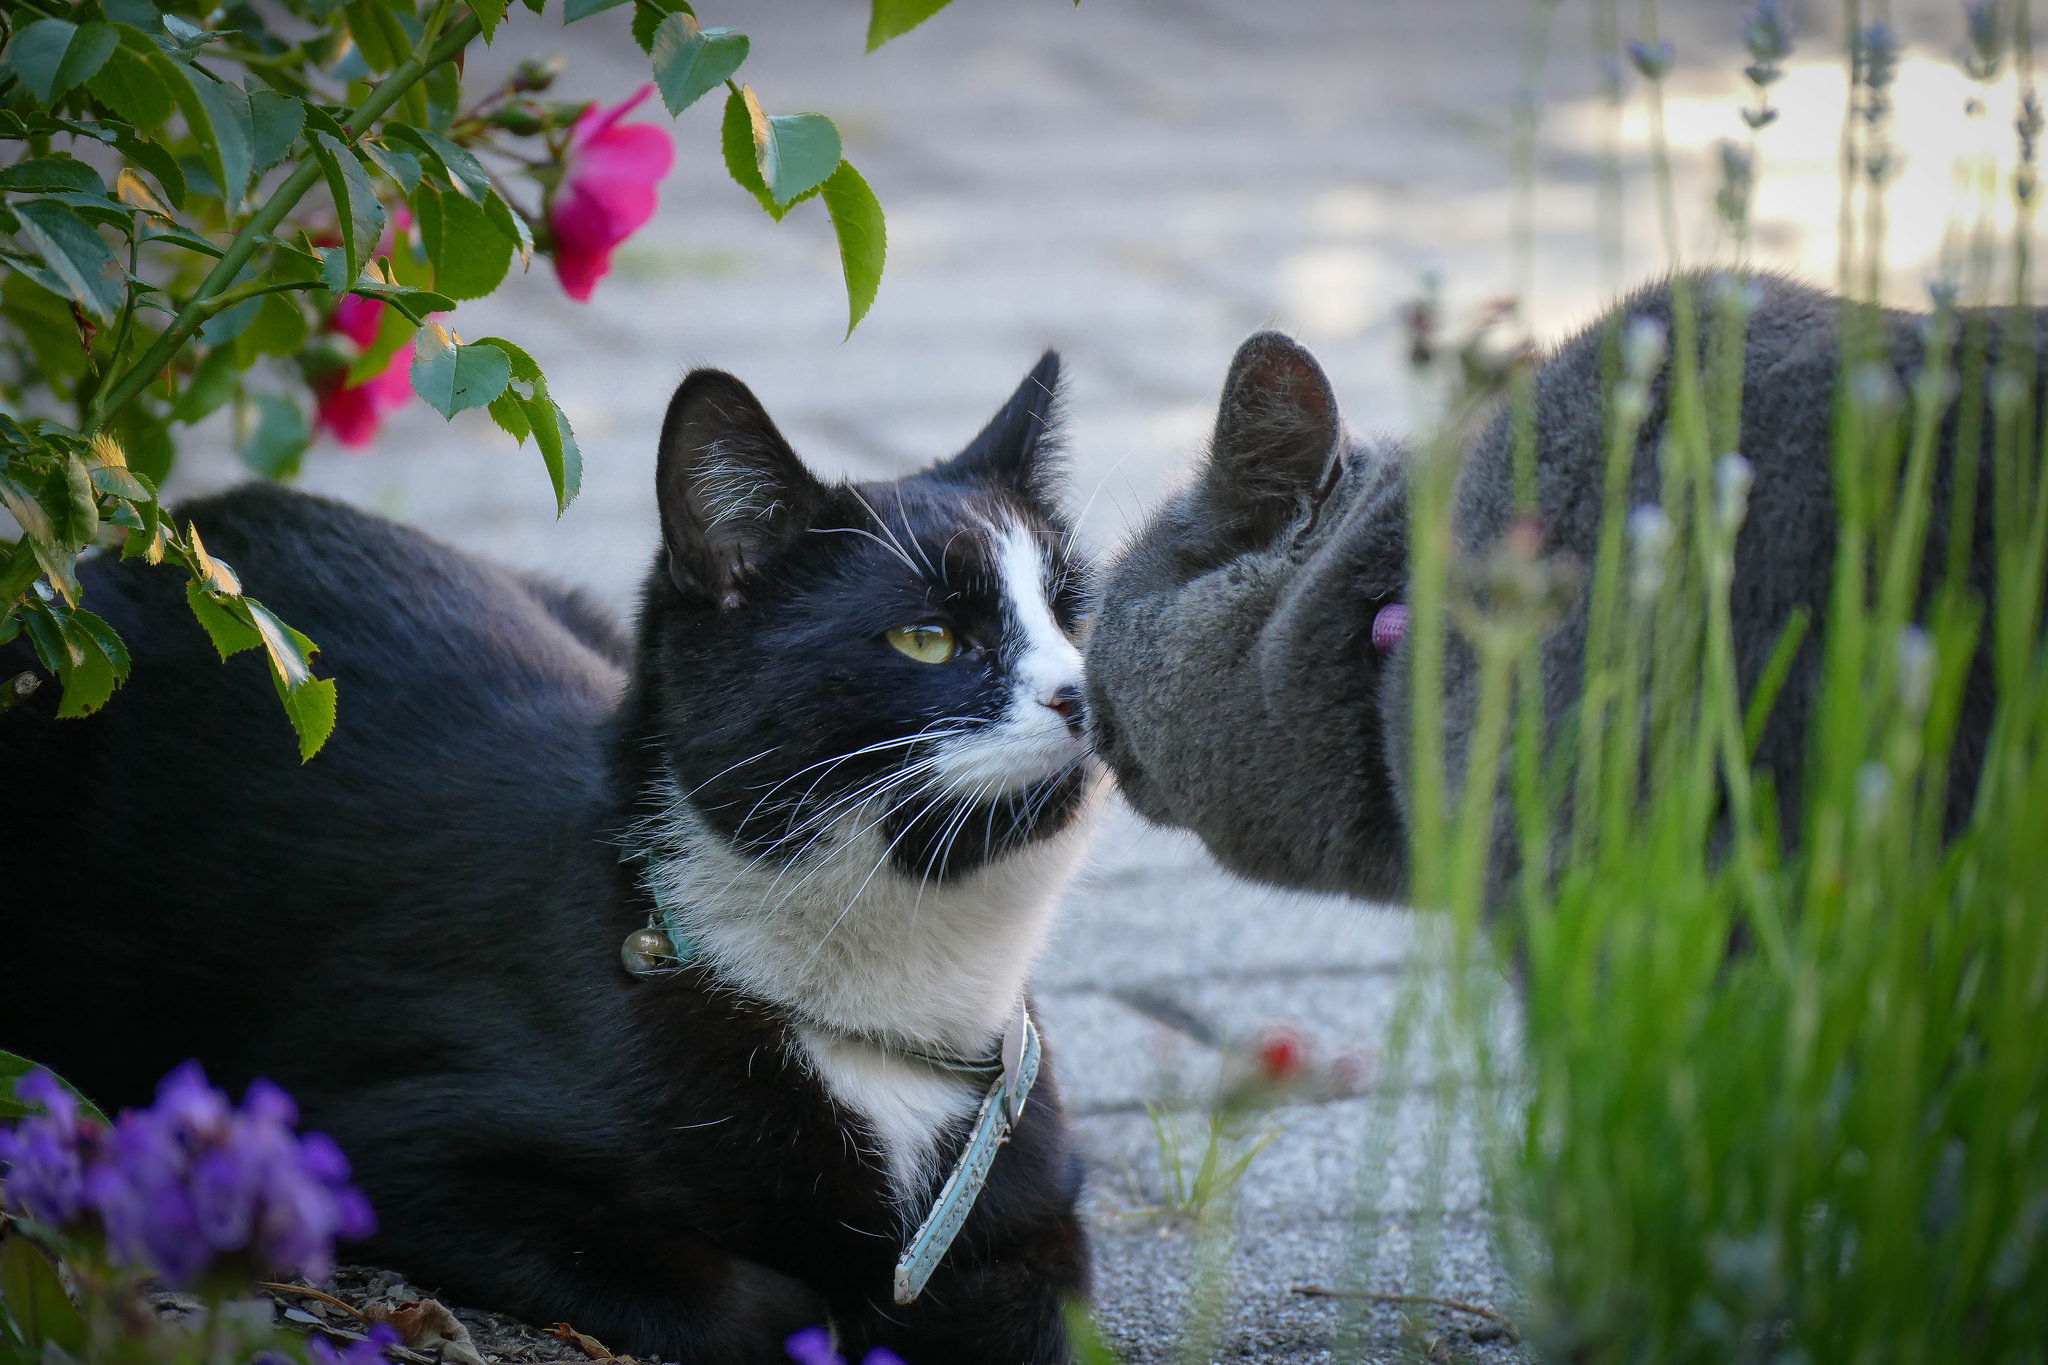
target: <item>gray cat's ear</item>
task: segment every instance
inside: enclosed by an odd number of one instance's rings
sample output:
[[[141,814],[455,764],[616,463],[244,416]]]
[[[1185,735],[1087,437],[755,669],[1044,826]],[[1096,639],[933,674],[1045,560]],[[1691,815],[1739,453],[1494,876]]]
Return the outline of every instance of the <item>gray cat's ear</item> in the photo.
[[[1203,484],[1210,511],[1257,543],[1269,540],[1304,507],[1328,492],[1338,458],[1342,427],[1334,392],[1322,368],[1307,349],[1281,333],[1269,331],[1254,334],[1237,350],[1225,382]]]
[[[1033,500],[1050,505],[1056,501],[1064,471],[1058,427],[1060,359],[1055,351],[1047,350],[1006,403],[960,454],[934,468],[938,475],[998,484]]]
[[[782,552],[807,527],[825,491],[805,467],[747,386],[722,371],[699,369],[689,374],[673,396],[663,426],[657,466],[656,489],[670,574],[679,589],[728,609],[742,604],[748,579]]]

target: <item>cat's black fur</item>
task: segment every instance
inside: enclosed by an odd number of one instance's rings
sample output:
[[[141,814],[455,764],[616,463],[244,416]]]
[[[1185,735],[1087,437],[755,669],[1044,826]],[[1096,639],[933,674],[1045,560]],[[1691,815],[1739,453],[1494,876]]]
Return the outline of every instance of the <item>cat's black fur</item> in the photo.
[[[452,1300],[576,1327],[627,1353],[702,1364],[782,1361],[786,1334],[829,1318],[851,1358],[883,1342],[915,1364],[1065,1362],[1061,1304],[1086,1288],[1086,1246],[1073,1207],[1080,1179],[1049,1064],[965,1229],[917,1304],[891,1303],[891,1267],[923,1200],[894,1202],[873,1136],[800,1059],[791,1012],[700,966],[655,979],[626,975],[618,946],[651,916],[647,890],[622,853],[691,789],[716,827],[751,854],[776,858],[806,817],[912,751],[897,748],[835,770],[818,760],[943,718],[984,715],[1007,646],[973,528],[995,514],[1027,524],[1049,547],[1055,613],[1072,629],[1083,588],[1054,498],[1063,477],[1048,434],[1058,362],[1050,354],[961,456],[898,483],[828,486],[811,478],[742,385],[717,371],[692,373],[669,410],[659,474],[665,549],[648,577],[634,645],[593,605],[342,505],[261,485],[185,508],[207,543],[280,615],[313,637],[339,687],[340,727],[303,768],[259,658],[219,659],[184,607],[176,574],[103,558],[84,570],[88,604],[115,625],[134,655],[133,678],[101,714],[55,721],[55,685],[0,719],[0,768],[17,797],[0,895],[0,1046],[48,1062],[110,1109],[147,1100],[158,1077],[189,1056],[234,1089],[261,1073],[281,1082],[350,1155],[382,1222],[374,1241],[343,1254],[392,1266]],[[898,866],[945,880],[1071,826],[1081,801],[1078,765],[964,821],[958,844],[911,836],[898,845]],[[936,611],[982,648],[956,668],[914,664],[878,639],[886,628]],[[945,582],[912,572],[892,545],[950,566]],[[19,643],[0,650],[0,673],[33,664]],[[966,1135],[959,1121],[937,1143],[949,1163]],[[927,798],[898,823],[933,819]]]
[[[1286,337],[1265,332],[1244,343],[1230,370],[1209,455],[1192,484],[1169,501],[1109,568],[1088,648],[1090,710],[1097,746],[1133,806],[1153,821],[1193,829],[1225,865],[1257,879],[1384,900],[1407,890],[1406,646],[1382,657],[1369,639],[1377,611],[1407,592],[1407,448],[1396,441],[1359,442],[1345,436],[1330,386],[1311,355]],[[1815,619],[1763,733],[1759,762],[1774,775],[1791,840],[1836,546],[1831,424],[1839,357],[1837,299],[1780,278],[1762,278],[1748,327],[1739,449],[1755,469],[1748,514],[1738,538],[1731,602],[1738,680],[1747,695],[1796,607]],[[1606,390],[1602,323],[1595,323],[1539,362],[1535,377],[1537,504],[1543,551],[1593,564],[1600,539]],[[1480,428],[1461,465],[1452,507],[1459,554],[1482,559],[1513,518],[1512,429],[1505,409]],[[1577,705],[1587,603],[1583,591],[1542,642],[1546,731],[1553,739]],[[1967,809],[1993,707],[1987,642],[1967,679],[1951,779],[1951,824]],[[1455,782],[1477,713],[1478,659],[1453,633],[1443,674],[1446,760]],[[1944,566],[1959,405],[1951,405],[1941,439],[1922,598]],[[1656,501],[1667,392],[1662,374],[1652,388],[1632,467],[1629,506]],[[1879,327],[1903,394],[1924,362],[1924,316],[1886,311]],[[1993,582],[1989,454],[1980,479],[1968,583],[1988,600]],[[1614,314],[1672,325],[1670,286],[1652,285],[1620,303]],[[1490,875],[1496,893],[1518,861],[1504,794]],[[1695,274],[1688,287],[1705,310],[1717,281]],[[2032,354],[2048,357],[2048,323],[2035,317]],[[1567,787],[1557,826],[1570,821]]]

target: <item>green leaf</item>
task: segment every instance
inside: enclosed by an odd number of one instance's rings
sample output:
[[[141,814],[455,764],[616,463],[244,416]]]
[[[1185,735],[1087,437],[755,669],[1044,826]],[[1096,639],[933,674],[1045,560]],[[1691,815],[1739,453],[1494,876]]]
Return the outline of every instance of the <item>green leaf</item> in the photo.
[[[42,567],[46,576],[67,602],[76,602],[82,590],[76,576],[77,551],[60,544],[44,546],[31,539],[29,543],[33,557]]]
[[[122,466],[101,464],[92,466],[88,472],[94,487],[103,494],[136,502],[150,501],[155,496],[147,485],[128,469]]]
[[[466,409],[486,406],[504,391],[511,377],[511,361],[506,352],[495,346],[456,343],[438,323],[430,322],[420,331],[418,348],[410,371],[414,390],[447,419]]]
[[[543,458],[557,500],[559,516],[578,497],[582,473],[580,452],[565,414],[549,395],[544,381],[536,385],[535,397],[522,401],[521,406]]]
[[[202,163],[214,178],[231,210],[238,207],[245,193],[251,169],[250,129],[254,126],[246,93],[241,88],[212,79],[194,66],[171,64],[172,96],[185,117],[197,143]]]
[[[284,292],[261,296],[256,317],[238,339],[237,359],[250,363],[260,355],[293,356],[303,349],[310,335],[310,326],[297,300]]]
[[[192,376],[180,393],[171,411],[172,420],[187,424],[199,421],[220,407],[234,392],[239,382],[240,373],[233,346],[215,346],[201,359]]]
[[[655,31],[651,51],[653,73],[669,113],[676,116],[710,90],[717,88],[743,64],[750,50],[747,35],[733,28],[701,29],[693,16],[679,11],[661,20]]]
[[[67,453],[62,464],[52,471],[41,490],[41,503],[50,516],[53,537],[57,544],[72,549],[81,549],[92,541],[99,527],[96,492],[83,462],[76,453]]]
[[[882,209],[871,189],[849,160],[843,161],[823,185],[822,194],[838,240],[849,305],[848,337],[868,312],[876,296],[883,271],[886,253],[886,225]]]
[[[20,602],[23,594],[42,573],[32,542],[24,536],[13,548],[11,554],[0,552],[0,636],[10,640],[21,627],[21,608],[3,605]]]
[[[83,1320],[68,1296],[54,1266],[27,1237],[15,1233],[0,1241],[0,1301],[29,1347],[40,1354],[49,1346],[75,1359],[83,1354],[85,1331]]]
[[[100,71],[86,82],[89,92],[142,133],[149,133],[163,124],[176,107],[173,89],[178,79],[174,65],[140,29],[124,24],[116,25],[119,42]]]
[[[246,299],[213,315],[198,331],[198,339],[210,346],[222,345],[236,340],[260,316],[262,297]],[[255,273],[252,268],[244,271],[244,280]]]
[[[115,435],[125,451],[130,469],[139,476],[154,481],[166,477],[175,461],[176,447],[169,431],[168,415],[151,401],[135,401],[126,406],[114,419]]]
[[[244,463],[261,475],[273,479],[290,478],[298,472],[301,456],[310,443],[312,432],[300,408],[288,398],[271,394],[260,394],[254,398],[259,417],[239,452]]]
[[[109,1127],[110,1120],[101,1109],[62,1077],[40,1063],[0,1049],[0,1119],[11,1118],[34,1111],[17,1097],[16,1084],[20,1078],[35,1070],[49,1071],[58,1084],[78,1100],[82,1115]]]
[[[516,442],[522,446],[531,432],[531,425],[526,416],[522,398],[515,383],[511,385],[488,405],[488,413],[501,429],[514,436]]]
[[[46,603],[32,596],[20,608],[22,621],[40,660],[48,671],[60,676],[83,661],[82,649],[64,635]]]
[[[424,115],[421,121],[425,127],[444,136],[450,132],[458,115],[462,98],[461,69],[454,61],[448,61],[428,70],[415,90],[423,96]]]
[[[238,577],[226,563],[211,556],[206,550],[196,525],[188,522],[187,539],[194,566],[204,587],[218,597],[240,598],[242,590]]]
[[[564,11],[564,24],[572,23],[616,7],[627,2],[627,0],[566,0]]]
[[[371,72],[380,73],[391,69],[410,56],[410,39],[391,8],[381,0],[355,0],[344,7],[349,30],[357,49]]]
[[[872,52],[890,40],[916,27],[945,7],[950,0],[872,0],[870,23],[867,38],[867,50]]]
[[[166,149],[154,143],[124,132],[116,139],[115,148],[133,164],[148,172],[156,181],[173,209],[182,211],[185,202],[186,180],[182,169],[175,158]]]
[[[409,196],[420,183],[422,173],[420,158],[415,154],[386,146],[375,140],[365,139],[357,144],[359,150],[399,186]]]
[[[76,380],[86,373],[86,354],[67,292],[53,292],[27,271],[9,271],[0,282],[0,308],[32,352],[45,380]]]
[[[284,708],[297,736],[303,763],[317,754],[331,735],[335,724],[337,708],[336,685],[333,680],[311,678],[290,690],[279,688]]]
[[[348,253],[341,247],[319,248],[320,266],[320,276],[323,288],[329,292],[337,294],[349,289],[351,285],[351,277],[349,273]]]
[[[163,242],[205,255],[217,260],[224,257],[225,251],[218,245],[186,229],[177,227],[163,228],[159,227],[145,231],[140,239],[144,242]]]
[[[439,164],[453,187],[471,201],[480,204],[492,191],[489,173],[472,153],[438,134],[400,124],[387,125],[387,133],[414,144]]]
[[[159,22],[155,0],[101,0],[101,9],[107,18],[123,25],[138,26],[146,28],[153,27]]]
[[[346,140],[348,133],[332,112],[318,104],[309,102],[304,104],[304,113],[306,128],[311,131],[325,132],[338,139]]]
[[[195,578],[186,584],[186,599],[194,615],[205,630],[223,661],[241,652],[262,646],[262,639],[255,629],[238,618],[220,601],[206,591]]]
[[[55,531],[48,513],[30,490],[0,467],[0,503],[15,519],[30,540],[50,544],[55,542]]]
[[[311,134],[315,150],[340,219],[348,280],[355,279],[374,252],[384,230],[386,211],[376,195],[368,173],[348,145],[322,131]]]
[[[664,18],[675,13],[685,13],[694,16],[694,11],[685,0],[634,0],[635,11],[631,26],[634,39],[644,52],[652,53],[655,33]]]
[[[135,207],[121,199],[101,193],[91,193],[67,190],[49,193],[40,197],[39,202],[62,203],[92,223],[114,227],[125,236],[134,229]]]
[[[79,718],[96,712],[110,699],[126,670],[127,653],[116,637],[115,644],[120,651],[121,665],[118,669],[101,647],[98,639],[80,623],[76,613],[58,614],[53,610],[65,640],[75,651],[70,667],[61,669],[59,677],[62,693],[57,713],[59,718]]]
[[[98,21],[78,27],[63,19],[42,19],[19,30],[7,49],[7,58],[18,78],[42,106],[52,106],[74,87],[96,75],[120,42],[115,25]]]
[[[253,598],[243,598],[242,605],[249,613],[250,621],[259,636],[274,677],[287,692],[299,688],[312,680],[309,653],[302,636],[288,627],[264,606]]]
[[[487,218],[504,235],[514,240],[524,268],[530,268],[534,241],[531,229],[522,215],[499,195],[493,191],[485,200],[483,205]]]
[[[95,614],[81,609],[73,612],[70,619],[77,628],[90,638],[112,667],[117,679],[125,681],[129,675],[132,661],[124,642],[106,621]]]
[[[484,297],[494,291],[508,273],[514,244],[494,226],[485,210],[457,193],[442,193],[424,182],[412,198],[427,256],[434,266],[435,291],[456,300]]]
[[[367,274],[348,291],[363,297],[381,300],[390,304],[394,311],[415,327],[424,322],[429,314],[452,311],[456,306],[456,301],[437,292],[400,285],[388,285],[372,280]],[[404,335],[409,338],[412,332],[408,328]]]
[[[0,189],[28,193],[76,191],[105,196],[107,187],[97,172],[86,163],[67,156],[30,158],[0,170]]]
[[[303,101],[268,90],[259,90],[248,97],[253,131],[252,148],[252,171],[259,175],[276,165],[286,155],[304,127],[306,113]]]
[[[480,22],[487,45],[493,41],[497,27],[502,21],[506,13],[508,0],[469,0],[469,6]]]
[[[123,285],[108,275],[119,271],[113,255],[93,227],[69,208],[44,198],[17,203],[14,208],[22,223],[22,234],[37,250],[70,297],[89,312],[105,321],[112,321],[122,305]]]
[[[226,34],[208,30],[165,7],[160,7],[159,20],[162,32],[168,37],[177,57],[188,60],[199,54],[209,45],[224,38]]]
[[[747,98],[736,89],[728,96],[722,117],[721,141],[728,171],[732,179],[756,198],[765,210],[779,220],[782,215],[761,176],[754,154],[752,119]]]
[[[841,159],[841,138],[833,120],[819,113],[767,116],[749,86],[742,85],[741,94],[749,119],[757,169],[771,199],[784,211],[808,190],[815,189],[835,170]]]
[[[512,378],[530,384],[540,383],[544,378],[540,367],[524,349],[506,339],[494,336],[479,338],[473,345],[495,347],[505,352],[509,360]]]

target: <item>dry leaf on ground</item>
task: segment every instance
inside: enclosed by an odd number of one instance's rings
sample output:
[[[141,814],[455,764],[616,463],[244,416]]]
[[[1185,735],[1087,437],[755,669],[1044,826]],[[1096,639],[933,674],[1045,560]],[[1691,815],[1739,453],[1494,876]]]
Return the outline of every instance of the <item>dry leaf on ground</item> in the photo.
[[[600,1341],[586,1334],[579,1332],[566,1322],[558,1322],[546,1330],[550,1336],[574,1346],[596,1362],[619,1362],[623,1365],[637,1365],[633,1358],[616,1355]]]
[[[446,1365],[487,1365],[466,1328],[445,1305],[435,1299],[429,1298],[395,1305],[373,1304],[368,1311],[372,1317],[387,1323],[399,1332],[405,1345],[418,1349],[436,1349]]]

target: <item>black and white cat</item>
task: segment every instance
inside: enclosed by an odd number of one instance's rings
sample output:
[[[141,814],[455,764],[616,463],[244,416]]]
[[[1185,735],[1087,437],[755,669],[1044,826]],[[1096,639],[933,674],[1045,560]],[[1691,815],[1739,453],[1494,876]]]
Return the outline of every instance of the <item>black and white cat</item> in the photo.
[[[746,387],[722,372],[694,371],[676,392],[662,434],[657,479],[663,538],[631,644],[590,604],[346,507],[266,486],[186,508],[210,548],[315,640],[339,684],[342,721],[325,751],[302,768],[255,657],[218,662],[165,572],[102,560],[87,573],[89,599],[130,644],[133,680],[98,717],[59,722],[45,703],[0,715],[0,772],[37,799],[8,821],[0,1045],[51,1064],[109,1107],[145,1100],[157,1076],[194,1055],[224,1084],[272,1076],[350,1153],[383,1227],[360,1252],[460,1301],[578,1327],[619,1350],[700,1364],[780,1360],[788,1332],[828,1320],[848,1355],[885,1343],[916,1365],[1065,1361],[1062,1302],[1085,1291],[1087,1252],[1074,1207],[1080,1176],[1048,1070],[923,1296],[896,1307],[891,1269],[961,1147],[988,1085],[931,1059],[988,1054],[1019,1006],[1061,887],[1081,854],[1096,775],[1083,738],[1077,630],[1090,589],[1057,500],[1065,481],[1051,426],[1059,362],[1051,353],[960,455],[895,483],[829,485],[811,476]],[[655,917],[657,900],[688,943],[687,967],[637,976],[621,966],[621,944]]]

